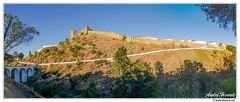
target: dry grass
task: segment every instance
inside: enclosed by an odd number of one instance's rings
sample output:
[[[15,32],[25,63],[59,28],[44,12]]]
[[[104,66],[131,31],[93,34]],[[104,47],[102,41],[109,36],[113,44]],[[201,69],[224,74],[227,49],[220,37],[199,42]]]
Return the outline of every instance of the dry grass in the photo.
[[[132,54],[145,52],[159,50],[173,47],[170,44],[169,46],[163,45],[150,44],[148,45],[143,43],[129,42],[124,41],[120,39],[115,39],[110,37],[104,36],[99,36],[95,34],[89,34],[87,35],[80,35],[70,40],[62,45],[60,45],[55,48],[47,48],[51,50],[46,53],[44,49],[37,54],[31,57],[26,58],[26,62],[43,63],[57,62],[76,61],[100,58],[108,58],[113,56],[117,49],[123,46],[128,49],[128,54]],[[207,71],[213,71],[217,64],[223,64],[223,58],[231,54],[226,51],[216,51],[218,52],[203,50],[192,50],[190,51],[175,51],[158,53],[139,56],[131,57],[129,58],[133,61],[138,59],[142,59],[148,63],[149,63],[152,68],[154,68],[154,64],[157,60],[163,63],[165,68],[165,72],[175,72],[177,67],[178,69],[185,59],[190,59],[193,61],[203,62],[204,66]],[[58,70],[61,75],[60,77],[65,76],[68,74],[71,74],[71,76],[83,75],[89,72],[94,72],[101,71],[105,74],[111,76],[110,71],[111,67],[111,63],[107,62],[102,62],[101,64],[97,64],[93,62],[85,63],[84,62],[81,66],[77,66],[73,63],[70,68],[67,68],[66,65],[55,65],[51,68],[50,66],[45,66],[44,71],[49,72],[52,70]],[[83,57],[78,56],[74,57],[72,52],[70,50],[71,47],[77,47],[82,47],[76,52],[77,54],[81,53],[84,54]],[[200,47],[200,44],[194,44],[186,42],[182,42],[178,41],[180,42],[175,42],[177,47],[179,44],[186,45],[193,47]],[[61,51],[65,53],[62,54],[58,53]],[[102,52],[98,56],[97,52]]]

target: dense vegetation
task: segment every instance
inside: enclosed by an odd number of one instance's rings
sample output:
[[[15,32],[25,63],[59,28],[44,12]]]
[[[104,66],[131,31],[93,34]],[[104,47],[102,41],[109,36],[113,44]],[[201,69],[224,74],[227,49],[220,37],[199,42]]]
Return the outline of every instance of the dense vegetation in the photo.
[[[227,79],[220,79],[216,73],[207,73],[203,67],[203,63],[194,61],[187,59],[185,60],[183,65],[179,68],[177,74],[172,76],[172,78],[159,82],[156,81],[151,73],[149,73],[151,68],[147,64],[147,63],[141,60],[137,60],[136,62],[131,63],[126,54],[126,48],[122,47],[115,53],[114,59],[115,61],[113,65],[113,70],[117,74],[116,82],[117,88],[113,92],[111,97],[118,97],[122,98],[127,97],[142,98],[146,97],[173,98],[205,98],[208,93],[223,92],[227,94],[236,94],[236,71],[232,71],[231,77]],[[158,70],[159,68],[159,74],[160,76],[163,69],[161,62],[156,62],[155,65]],[[229,97],[227,96],[220,96],[223,97]]]

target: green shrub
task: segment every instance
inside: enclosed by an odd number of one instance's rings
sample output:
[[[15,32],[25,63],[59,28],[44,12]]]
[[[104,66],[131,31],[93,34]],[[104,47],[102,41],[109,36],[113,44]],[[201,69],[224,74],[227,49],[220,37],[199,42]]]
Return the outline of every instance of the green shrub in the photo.
[[[59,96],[57,97],[64,98],[72,98],[74,97],[69,95],[69,94],[62,92],[61,92],[57,94]]]
[[[49,68],[53,68],[53,64],[48,65],[51,67]]]
[[[161,73],[165,72],[164,71],[163,67],[163,63],[162,63],[158,61],[154,64],[156,69],[156,70]]]
[[[99,50],[97,51],[96,52],[97,55],[101,55],[103,53],[101,52]]]
[[[53,89],[51,85],[45,85],[47,86],[43,86],[38,89],[37,92],[43,96],[47,98],[52,98],[54,96],[53,91]]]
[[[56,75],[58,72],[58,70],[51,70],[51,74],[54,75]]]
[[[73,68],[72,71],[75,71],[76,69],[77,68]]]
[[[80,34],[81,36],[85,34],[83,33],[82,31]]]
[[[236,93],[236,71],[235,71],[230,75],[232,76],[228,79],[225,79],[223,82],[223,87],[222,85],[224,92],[224,93],[228,94],[232,94]],[[235,96],[236,98],[236,95]]]
[[[212,52],[215,54],[217,54],[217,51],[215,50]]]
[[[103,63],[103,60],[97,60],[93,62],[95,63],[93,64],[98,65]]]
[[[43,51],[45,53],[49,53],[50,51],[50,49],[48,48],[44,48]]]
[[[65,75],[67,76],[65,77],[71,77],[71,73],[69,73]]]
[[[64,43],[65,42],[61,41],[60,40],[59,45],[63,45]]]
[[[56,76],[56,77],[60,77],[62,74],[61,73],[57,73]]]
[[[141,49],[143,52],[145,48],[143,47],[141,47]]]
[[[66,65],[67,68],[71,68],[71,65],[69,64]]]
[[[61,55],[65,53],[64,50],[59,50],[58,53],[59,54]]]
[[[185,61],[184,59],[184,63],[185,67],[189,67],[193,66],[193,64],[191,60],[190,59],[186,59]]]
[[[82,90],[81,93],[81,97],[84,98],[100,98],[100,95],[96,88],[95,82],[94,84],[92,81],[92,84],[91,82],[87,88]]]
[[[77,61],[76,64],[78,67],[83,63],[81,61]]]
[[[92,46],[94,46],[93,42],[89,42],[88,44]]]

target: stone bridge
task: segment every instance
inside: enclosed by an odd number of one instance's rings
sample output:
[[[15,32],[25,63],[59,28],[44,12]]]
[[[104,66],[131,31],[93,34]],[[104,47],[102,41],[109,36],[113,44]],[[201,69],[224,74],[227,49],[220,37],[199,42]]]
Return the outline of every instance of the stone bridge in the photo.
[[[26,82],[29,77],[34,75],[35,73],[35,69],[34,71],[35,66],[5,66],[4,68],[6,72],[7,75],[12,78],[17,82]]]

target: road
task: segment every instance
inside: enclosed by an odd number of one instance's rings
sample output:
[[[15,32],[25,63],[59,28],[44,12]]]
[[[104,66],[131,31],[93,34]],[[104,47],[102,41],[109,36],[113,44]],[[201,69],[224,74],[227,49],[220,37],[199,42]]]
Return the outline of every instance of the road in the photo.
[[[150,54],[164,52],[174,51],[181,50],[196,50],[194,49],[198,50],[196,49],[200,50],[198,49],[205,50],[224,50],[222,49],[208,48],[207,49],[205,45],[204,47],[196,48],[182,48],[174,49],[160,50],[153,51],[141,53],[136,54],[126,55],[129,57],[138,56]],[[58,64],[74,64],[78,61],[74,61],[70,62],[61,62],[51,63],[47,63],[37,64],[37,65],[41,65],[39,66],[43,65]],[[81,62],[93,62],[99,60],[105,60],[113,62],[113,58],[104,58],[100,59],[95,59],[85,60],[81,60]],[[27,64],[31,64],[36,65],[36,64],[37,63],[25,62],[20,62],[18,63]]]

